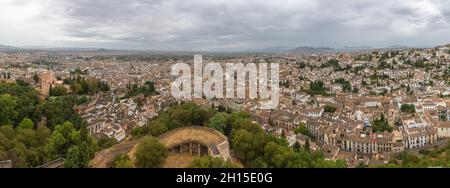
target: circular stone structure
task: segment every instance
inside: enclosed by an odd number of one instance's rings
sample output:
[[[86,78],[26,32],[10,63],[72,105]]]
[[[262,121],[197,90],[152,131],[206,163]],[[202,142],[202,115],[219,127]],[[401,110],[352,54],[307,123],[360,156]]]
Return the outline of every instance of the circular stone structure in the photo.
[[[188,154],[192,156],[201,156],[208,155],[214,157],[220,157],[225,160],[231,159],[229,149],[228,138],[220,132],[207,127],[197,126],[191,126],[187,127],[183,127],[171,130],[161,135],[157,138],[169,151],[175,154]],[[117,155],[126,153],[130,155],[136,147],[145,137],[144,138],[123,142],[101,151],[97,152],[94,159],[90,161],[90,166],[96,168],[106,168],[111,166],[111,162]]]
[[[196,155],[200,156],[209,155],[215,157],[220,157],[226,160],[230,159],[229,146],[227,137],[218,131],[207,127],[197,126],[192,126],[188,127],[183,127],[172,130],[165,133],[159,136],[158,139],[170,152],[177,153],[188,153],[191,155]]]

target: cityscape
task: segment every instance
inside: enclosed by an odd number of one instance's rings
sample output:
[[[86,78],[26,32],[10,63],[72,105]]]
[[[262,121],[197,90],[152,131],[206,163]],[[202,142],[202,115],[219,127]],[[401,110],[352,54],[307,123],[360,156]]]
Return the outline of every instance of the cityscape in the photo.
[[[42,25],[56,26],[67,33],[49,31],[41,36],[40,30],[33,39],[30,31],[14,33],[14,20],[25,23],[28,18],[0,18],[0,23],[10,26],[0,33],[0,61],[0,168],[446,168],[450,167],[450,41],[447,32],[450,28],[449,7],[436,1],[414,1],[408,9],[401,3],[378,6],[395,7],[404,16],[394,20],[381,16],[380,20],[396,22],[398,27],[386,28],[378,34],[369,33],[363,37],[356,30],[364,32],[386,24],[375,22],[373,28],[359,22],[349,24],[342,14],[336,15],[336,19],[322,18],[306,22],[297,15],[279,15],[277,11],[289,13],[298,9],[288,7],[323,7],[324,1],[318,1],[316,5],[291,3],[283,4],[270,1],[250,5],[262,9],[261,14],[269,7],[276,7],[270,18],[256,14],[244,14],[242,19],[235,20],[228,15],[248,9],[235,3],[220,11],[223,1],[196,7],[203,13],[193,13],[188,10],[166,15],[159,11],[176,12],[179,1],[169,0],[153,4],[135,1],[121,8],[116,1],[107,6],[100,1],[106,11],[115,10],[117,15],[105,13],[97,6],[83,12],[87,6],[95,6],[86,2],[76,6],[70,1],[64,1],[59,7],[72,15],[65,15],[59,8],[51,9],[47,15],[51,20],[42,21]],[[200,95],[196,97],[175,97],[173,84],[177,78],[188,75],[188,82],[199,80],[204,84],[182,84],[181,88],[189,90],[188,96],[195,95],[194,87],[202,87],[222,69],[227,71],[230,65],[238,65],[242,68],[233,70],[231,75],[218,75],[222,83],[233,83],[230,96],[223,97]],[[261,89],[253,98],[251,88],[261,86],[262,77],[251,79],[253,65],[270,67],[268,82],[278,101],[274,108],[261,108]],[[7,16],[11,11],[44,10],[46,5],[56,5],[50,0],[40,5],[6,1],[0,10]],[[360,11],[351,11],[349,7],[364,6],[349,0],[348,6],[335,7],[357,14],[372,13],[373,6],[368,5]],[[214,62],[218,67],[212,70],[200,66],[201,75],[196,77],[196,57],[202,57],[203,65]],[[223,96],[231,90],[222,84],[215,83],[211,89]],[[138,10],[155,16],[147,20],[160,19],[160,22],[128,18],[141,15]],[[198,22],[214,28],[202,30],[192,29]],[[181,64],[191,68],[182,73],[173,67]],[[62,21],[72,20],[70,24],[54,24],[53,16]],[[209,6],[222,13],[209,13],[203,9]],[[332,29],[334,33],[324,34],[317,28]],[[255,35],[242,34],[240,29],[247,29]],[[241,87],[246,96],[240,98],[237,90]],[[142,7],[153,10],[159,8],[154,14],[144,11]],[[160,27],[158,32],[142,23]],[[260,67],[255,75],[266,71]],[[329,26],[330,22],[340,22],[335,26]],[[85,22],[95,20],[91,27]],[[211,18],[203,18],[204,14],[211,14]],[[389,9],[388,13],[401,14]],[[46,19],[40,15],[33,19]],[[312,28],[297,30],[303,26]],[[239,82],[240,74],[245,82]]]

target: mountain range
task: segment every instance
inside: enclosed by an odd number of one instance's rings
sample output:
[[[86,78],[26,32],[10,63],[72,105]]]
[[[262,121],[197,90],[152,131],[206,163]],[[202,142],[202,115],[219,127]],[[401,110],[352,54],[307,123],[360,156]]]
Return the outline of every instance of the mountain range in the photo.
[[[322,53],[347,52],[357,52],[375,50],[384,50],[393,49],[397,50],[414,48],[415,47],[410,47],[398,45],[390,45],[390,46],[379,48],[367,46],[346,46],[338,48],[326,47],[314,47],[310,46],[290,47],[270,47],[268,48],[249,50],[244,51],[246,52],[264,53],[289,54],[299,54]],[[170,51],[157,51],[153,50],[149,51],[141,50],[118,50],[99,48],[90,48],[68,47],[54,47],[36,46],[32,46],[18,47],[6,45],[0,45],[0,52],[23,51],[64,51],[87,52],[95,52],[93,51],[105,52],[109,51],[111,52],[115,51],[116,52],[120,51],[125,52],[140,52],[163,53],[167,53]],[[208,53],[214,53],[213,51]],[[222,53],[221,51],[216,53]]]

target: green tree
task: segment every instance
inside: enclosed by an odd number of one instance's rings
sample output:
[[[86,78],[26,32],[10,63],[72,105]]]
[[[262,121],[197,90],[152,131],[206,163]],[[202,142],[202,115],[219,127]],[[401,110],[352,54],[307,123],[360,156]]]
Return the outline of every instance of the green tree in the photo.
[[[69,122],[65,122],[65,123],[56,126],[55,129],[52,134],[47,145],[45,146],[45,150],[47,157],[54,160],[55,159],[64,157],[67,153],[69,148],[73,145],[77,144],[80,140],[80,132],[75,130],[74,126],[73,124]],[[77,147],[78,151],[80,150],[79,146],[78,148]]]
[[[352,90],[352,87],[349,81],[344,80],[346,79],[340,78],[335,80],[334,79],[334,83],[341,84],[343,90],[349,92]]]
[[[168,131],[168,129],[166,125],[160,120],[155,120],[142,127],[138,127],[133,129],[131,133],[134,136],[138,137],[147,135],[158,136]]]
[[[79,156],[80,161],[79,162],[78,166],[81,168],[87,168],[90,160],[94,157],[95,152],[97,149],[96,141],[91,138],[87,140],[82,142],[83,143],[76,145],[78,146],[80,151]]]
[[[295,153],[292,148],[285,146],[281,146],[275,143],[271,142],[269,142],[264,148],[264,159],[269,166],[270,167],[280,168],[284,168],[287,167],[289,162],[294,158],[295,154]]]
[[[300,143],[296,141],[293,146],[292,146],[295,152],[298,152],[302,149],[300,144],[298,144]]]
[[[16,134],[12,125],[3,125],[5,126],[0,126],[0,133],[5,137],[10,140],[14,139],[16,135]]]
[[[225,131],[227,124],[228,114],[224,113],[217,113],[217,114],[210,118],[208,122],[208,127],[212,128],[219,131],[220,132],[225,133]]]
[[[67,157],[64,163],[64,167],[67,168],[80,168],[80,164],[82,159],[80,157],[80,148],[79,150],[78,146],[73,146],[68,150]]]
[[[157,139],[153,138],[148,138],[144,140],[138,145],[136,152],[136,155],[135,166],[141,168],[157,168],[162,166],[167,156],[167,151],[166,149]]]
[[[13,160],[13,167],[35,167],[59,158],[69,158],[68,164],[75,159],[79,160],[77,167],[86,167],[89,160],[93,157],[94,153],[97,149],[95,140],[87,134],[86,124],[76,112],[73,108],[77,101],[75,97],[68,96],[60,97],[52,97],[48,99],[40,99],[36,90],[28,83],[19,79],[15,83],[0,81],[0,97],[3,103],[0,107],[0,117],[5,122],[10,122],[7,124],[0,123],[0,160],[4,160],[8,159]],[[44,116],[47,118],[47,124],[36,127],[33,122],[40,122]],[[70,157],[67,150],[71,150]],[[74,122],[74,124],[66,122],[68,121]]]
[[[74,124],[75,128],[79,129],[81,124],[83,123],[83,120],[79,114],[73,108],[77,101],[76,97],[70,96],[65,96],[61,97],[53,97],[48,99],[44,104],[40,104],[39,108],[41,115],[47,117],[47,127],[53,130],[57,124],[63,124],[66,122],[70,122]]]
[[[133,168],[134,166],[133,162],[132,162],[127,154],[118,154],[113,160],[113,167],[116,168]]]
[[[88,79],[87,82],[88,94],[90,94],[91,95],[96,93],[98,88],[99,81],[96,79]]]
[[[158,136],[168,131],[168,129],[162,122],[158,121],[154,121],[149,123],[148,128],[150,135],[154,136]]]
[[[369,166],[367,165],[363,162],[359,162],[356,167],[357,168],[366,168]]]
[[[393,131],[393,128],[390,126],[389,125],[387,119],[385,118],[383,113],[382,112],[380,119],[375,119],[372,126],[373,132],[382,132],[386,131],[391,132]]]
[[[67,122],[61,125],[57,125],[48,143],[45,148],[45,151],[48,158],[54,160],[58,158],[65,158],[63,157],[71,158],[68,167],[75,168],[84,168],[88,167],[89,161],[93,158],[95,153],[98,149],[97,141],[87,133],[87,129],[83,127],[78,130],[74,129],[73,124],[69,122]]]
[[[189,166],[189,168],[236,168],[238,167],[231,162],[229,161],[224,161],[223,159],[215,157],[216,158],[214,158],[210,156],[207,156],[199,158],[193,160]]]
[[[71,86],[72,93],[77,94],[83,94],[84,92],[84,90],[81,84],[77,83],[76,83],[72,85]]]
[[[297,134],[309,135],[309,133],[307,129],[306,124],[302,122],[300,122],[298,126],[297,127],[296,129],[295,127],[294,133]]]
[[[51,130],[48,128],[44,126],[41,126],[37,128],[35,132],[37,140],[38,140],[38,145],[42,147],[44,147],[51,135]]]
[[[9,94],[4,94],[0,96],[0,125],[3,125],[12,124],[14,119],[18,116],[18,112],[14,109],[16,109],[17,105],[18,98]]]
[[[337,109],[335,106],[327,105],[324,106],[324,111],[330,113],[334,113]]]
[[[310,141],[308,137],[305,142],[305,147],[304,145],[305,151],[310,152],[311,152],[310,145]]]
[[[59,86],[53,87],[55,88],[51,87],[49,92],[50,96],[62,96],[67,95],[68,92],[65,86],[61,85],[57,85]]]
[[[59,132],[54,132],[51,136],[49,140],[49,143],[46,144],[45,149],[45,153],[48,158],[53,159],[61,158],[65,151],[65,147],[69,144],[67,144],[68,142],[66,138]]]
[[[107,82],[102,82],[104,81],[98,83],[100,84],[98,86],[99,90],[105,92],[110,91],[110,87]]]
[[[101,150],[111,147],[119,142],[114,138],[102,138],[104,139],[100,139],[96,142],[98,143],[99,150]]]
[[[16,129],[19,130],[29,129],[33,129],[34,128],[34,124],[32,120],[27,118],[24,118],[19,124]]]
[[[262,133],[258,133],[254,134],[244,129],[238,129],[234,134],[233,132],[231,139],[234,152],[242,159],[247,162],[249,162],[255,159],[263,154],[265,143],[265,137]]]
[[[324,85],[323,81],[317,80],[316,81],[310,82],[309,90],[307,92],[308,94],[315,95],[323,95],[327,94],[326,89]]]
[[[246,112],[240,111],[242,112],[235,112],[230,115],[227,121],[227,126],[225,128],[225,135],[229,135],[234,127],[232,127],[242,120],[246,120],[251,118],[250,114]]]
[[[410,113],[415,113],[415,106],[412,104],[402,104],[400,109],[402,112],[412,114]]]

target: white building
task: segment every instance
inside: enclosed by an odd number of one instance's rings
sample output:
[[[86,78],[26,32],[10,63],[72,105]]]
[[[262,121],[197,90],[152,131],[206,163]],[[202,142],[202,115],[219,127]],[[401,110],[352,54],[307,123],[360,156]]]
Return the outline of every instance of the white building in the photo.
[[[437,142],[438,136],[437,131],[434,127],[430,126],[425,123],[420,123],[416,122],[413,120],[407,120],[405,121],[404,122],[404,128],[403,132],[404,136],[405,147],[410,149],[417,148]]]
[[[437,133],[439,138],[450,138],[450,122],[448,121],[440,121],[436,123]]]

